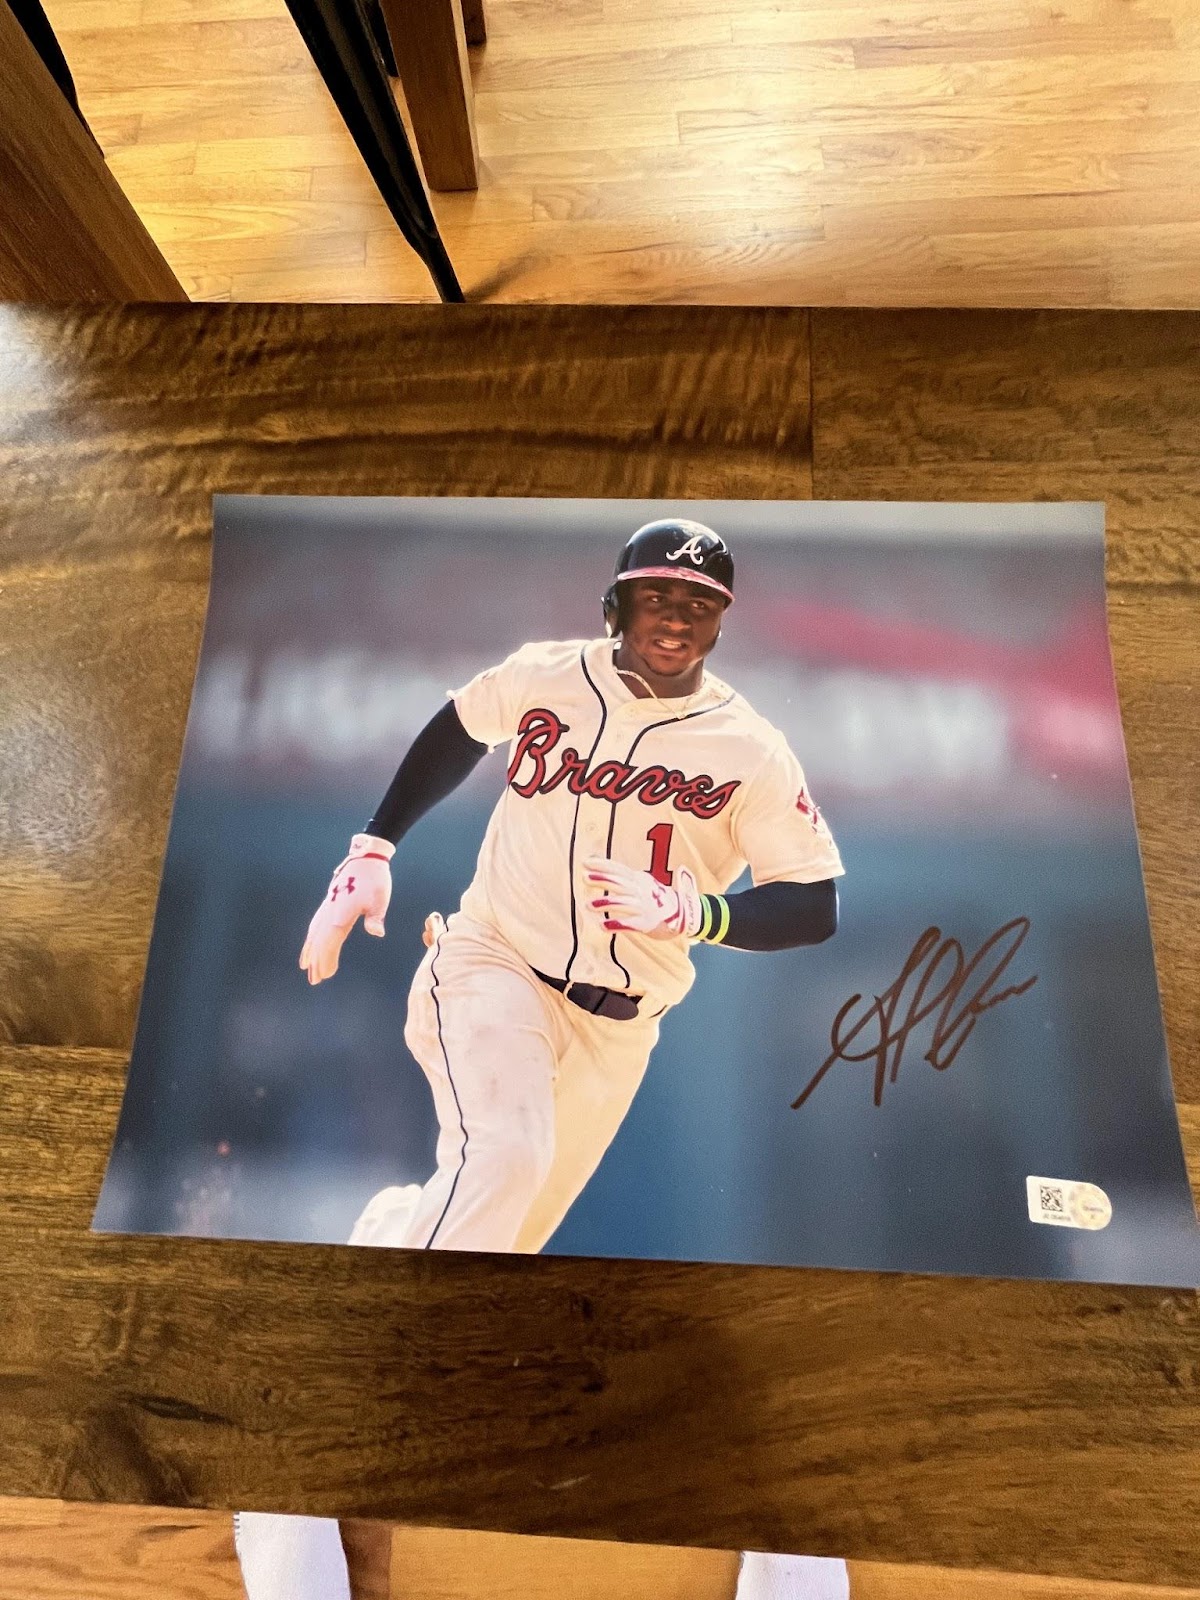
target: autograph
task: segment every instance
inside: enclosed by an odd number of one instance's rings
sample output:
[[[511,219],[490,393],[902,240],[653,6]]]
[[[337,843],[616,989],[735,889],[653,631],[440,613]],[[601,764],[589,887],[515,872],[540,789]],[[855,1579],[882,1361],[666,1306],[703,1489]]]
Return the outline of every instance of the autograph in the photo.
[[[1021,983],[990,993],[1022,945],[1030,927],[1030,919],[1019,916],[993,932],[970,960],[966,960],[962,945],[953,937],[942,938],[941,930],[934,925],[921,934],[910,952],[897,980],[854,1018],[864,996],[855,993],[841,1008],[830,1031],[831,1052],[791,1107],[801,1107],[836,1063],[874,1061],[874,1105],[880,1106],[885,1084],[896,1081],[909,1035],[918,1024],[937,1011],[931,1045],[924,1057],[939,1072],[951,1066],[982,1014],[1010,998],[1024,993],[1037,982],[1037,974]],[[849,1049],[873,1023],[878,1029],[878,1038],[859,1051]],[[902,1021],[896,1022],[907,984],[920,972]],[[938,980],[948,963],[950,976]]]

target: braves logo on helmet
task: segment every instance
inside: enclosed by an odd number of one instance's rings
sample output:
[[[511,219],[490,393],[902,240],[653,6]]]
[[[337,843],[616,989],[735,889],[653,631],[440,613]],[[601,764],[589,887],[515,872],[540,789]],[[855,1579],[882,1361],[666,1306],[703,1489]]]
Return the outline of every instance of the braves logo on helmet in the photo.
[[[703,566],[705,558],[705,553],[703,541],[701,534],[695,534],[688,538],[685,543],[675,550],[667,552],[667,559],[672,561],[687,557],[697,566]]]

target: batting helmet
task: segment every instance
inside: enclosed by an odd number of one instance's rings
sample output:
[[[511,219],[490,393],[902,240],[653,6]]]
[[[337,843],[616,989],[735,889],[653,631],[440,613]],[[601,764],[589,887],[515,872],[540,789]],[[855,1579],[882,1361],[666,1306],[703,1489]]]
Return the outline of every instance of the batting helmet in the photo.
[[[727,543],[706,525],[692,520],[669,518],[651,522],[638,529],[627,542],[618,558],[613,580],[602,598],[605,621],[611,631],[614,621],[618,632],[623,623],[619,585],[624,581],[639,577],[667,577],[696,583],[723,596],[726,605],[732,603],[734,570],[732,557]]]

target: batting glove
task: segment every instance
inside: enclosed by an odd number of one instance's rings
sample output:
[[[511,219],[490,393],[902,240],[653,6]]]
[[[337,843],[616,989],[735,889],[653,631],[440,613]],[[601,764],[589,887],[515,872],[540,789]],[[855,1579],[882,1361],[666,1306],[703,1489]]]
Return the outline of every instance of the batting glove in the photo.
[[[352,839],[349,854],[335,871],[326,896],[311,920],[299,961],[311,984],[315,985],[337,972],[341,947],[361,915],[368,933],[379,938],[385,935],[384,918],[390,901],[391,883],[390,861],[396,848],[389,841],[358,833]]]
[[[675,868],[672,886],[662,884],[648,872],[632,869],[616,861],[593,857],[585,864],[587,880],[599,891],[590,903],[593,910],[600,912],[605,930],[637,932],[656,938],[694,937],[701,925],[702,905],[695,878],[686,867]]]

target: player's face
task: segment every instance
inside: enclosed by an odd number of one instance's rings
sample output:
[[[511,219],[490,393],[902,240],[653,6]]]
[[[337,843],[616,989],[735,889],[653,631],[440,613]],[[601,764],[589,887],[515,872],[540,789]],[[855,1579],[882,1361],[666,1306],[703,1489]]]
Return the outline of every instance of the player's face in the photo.
[[[629,580],[624,597],[626,622],[616,664],[635,670],[647,678],[657,693],[665,685],[665,692],[676,696],[690,693],[699,685],[704,661],[719,636],[724,603],[721,596],[695,583],[669,578],[640,578]]]

